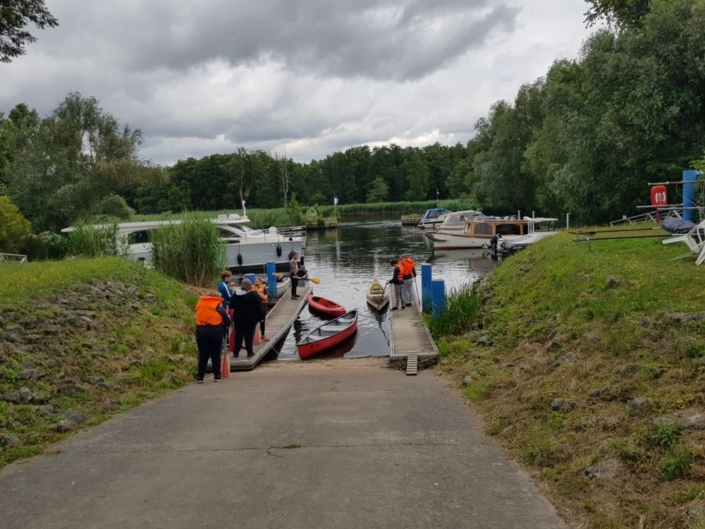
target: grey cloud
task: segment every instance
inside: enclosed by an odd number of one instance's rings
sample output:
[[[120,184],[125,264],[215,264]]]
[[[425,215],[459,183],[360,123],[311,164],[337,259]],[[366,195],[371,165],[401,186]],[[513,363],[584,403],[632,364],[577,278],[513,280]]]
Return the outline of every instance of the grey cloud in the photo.
[[[249,65],[263,61],[277,61],[291,70],[345,78],[355,77],[401,81],[419,79],[445,66],[475,47],[481,46],[494,30],[512,31],[519,11],[498,0],[489,5],[488,0],[313,0],[303,1],[281,0],[205,0],[197,1],[151,0],[147,2],[108,3],[83,0],[64,0],[57,8],[59,16],[68,29],[57,50],[67,46],[79,53],[89,45],[119,59],[125,69],[149,70],[163,67],[174,70],[186,69],[213,59],[227,60],[233,65]]]

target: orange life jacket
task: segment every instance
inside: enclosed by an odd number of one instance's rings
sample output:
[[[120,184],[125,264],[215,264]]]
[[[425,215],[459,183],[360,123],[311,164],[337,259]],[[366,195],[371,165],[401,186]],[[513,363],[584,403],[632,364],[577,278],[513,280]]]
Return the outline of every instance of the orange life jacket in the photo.
[[[263,284],[262,284],[258,286],[257,285],[253,285],[254,290],[259,293],[261,294],[268,295],[267,290],[267,286]],[[262,299],[262,303],[265,303],[264,299],[263,301]]]
[[[197,325],[223,325],[223,319],[216,309],[223,301],[221,297],[209,296],[201,296],[196,306],[196,310],[195,314]]]
[[[404,277],[404,265],[401,260],[396,264],[396,268],[398,271],[397,279],[401,281],[403,281]]]
[[[404,267],[404,274],[407,276],[412,276],[413,274],[415,263],[412,259],[408,258],[402,258],[402,263]]]

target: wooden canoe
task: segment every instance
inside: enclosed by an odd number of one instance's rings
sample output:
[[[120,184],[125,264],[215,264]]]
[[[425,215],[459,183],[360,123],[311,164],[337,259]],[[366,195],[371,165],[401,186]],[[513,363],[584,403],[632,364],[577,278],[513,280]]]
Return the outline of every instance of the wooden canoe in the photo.
[[[309,294],[307,300],[310,308],[314,310],[327,315],[336,317],[344,315],[347,312],[345,308],[338,304],[332,301],[322,297]]]
[[[357,310],[353,310],[333,320],[324,323],[314,329],[300,340],[297,345],[299,357],[304,360],[322,352],[344,341],[356,332],[358,324],[358,314]]]
[[[382,310],[389,303],[390,295],[388,291],[382,283],[377,279],[374,280],[368,289],[366,296],[368,303],[377,310]]]

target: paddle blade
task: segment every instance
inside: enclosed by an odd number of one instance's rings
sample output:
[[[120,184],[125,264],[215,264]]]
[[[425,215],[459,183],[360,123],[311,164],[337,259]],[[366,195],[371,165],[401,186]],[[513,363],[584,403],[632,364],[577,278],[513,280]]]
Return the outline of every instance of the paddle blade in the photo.
[[[315,284],[320,284],[321,282],[320,278],[316,277],[312,277],[314,278],[310,278],[310,281]]]

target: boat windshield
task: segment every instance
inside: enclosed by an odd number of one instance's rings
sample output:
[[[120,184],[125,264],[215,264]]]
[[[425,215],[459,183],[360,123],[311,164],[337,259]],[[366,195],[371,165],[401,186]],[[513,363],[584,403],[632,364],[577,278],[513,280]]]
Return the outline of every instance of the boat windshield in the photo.
[[[496,224],[496,233],[500,235],[522,235],[523,233],[522,224],[514,223],[509,223],[505,224]]]
[[[493,228],[492,224],[486,223],[475,223],[473,230],[473,234],[478,235],[493,235]]]

